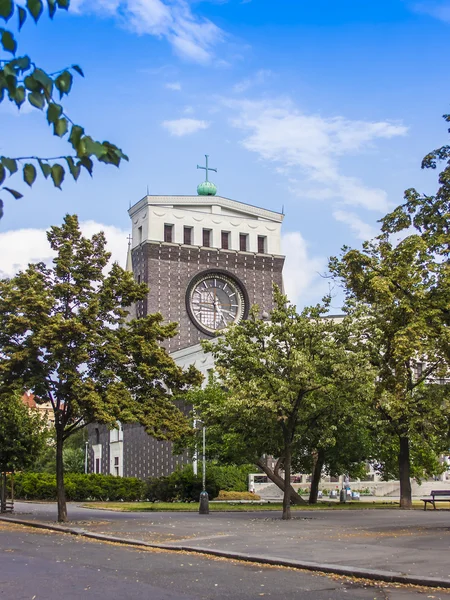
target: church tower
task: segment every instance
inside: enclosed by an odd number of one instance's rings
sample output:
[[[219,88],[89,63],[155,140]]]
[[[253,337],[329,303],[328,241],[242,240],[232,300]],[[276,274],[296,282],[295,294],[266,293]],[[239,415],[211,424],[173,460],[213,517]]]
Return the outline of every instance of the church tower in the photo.
[[[166,321],[179,323],[178,335],[163,343],[177,364],[183,368],[193,365],[205,376],[214,367],[212,356],[203,352],[200,343],[202,339],[213,338],[221,330],[246,318],[252,305],[258,304],[261,314],[268,313],[273,305],[273,283],[283,288],[282,273],[284,259],[280,250],[280,230],[284,215],[217,195],[216,186],[209,179],[210,166],[206,155],[206,166],[197,168],[206,170],[206,180],[199,185],[195,196],[146,196],[129,209],[132,226],[132,235],[129,241],[126,269],[133,272],[136,281],[146,283],[150,289],[146,298],[130,308],[129,319],[160,312]],[[191,461],[187,452],[179,456],[173,456],[171,442],[154,440],[139,424],[126,424],[111,432],[104,426],[90,426],[91,454],[91,471],[144,478],[171,474],[177,466],[181,466]]]
[[[146,196],[129,209],[132,226],[131,254],[133,271],[137,281],[147,283],[149,290],[147,298],[136,305],[136,317],[160,311],[166,321],[176,321],[179,325],[179,334],[165,344],[169,352],[179,351],[196,345],[203,339],[213,337],[222,329],[247,317],[250,306],[257,303],[262,313],[271,311],[273,284],[283,287],[282,272],[284,261],[280,248],[280,232],[283,215],[275,212],[216,195],[216,187],[209,179],[210,166],[206,155],[206,167],[198,167],[206,170],[206,180],[197,187],[197,196]]]

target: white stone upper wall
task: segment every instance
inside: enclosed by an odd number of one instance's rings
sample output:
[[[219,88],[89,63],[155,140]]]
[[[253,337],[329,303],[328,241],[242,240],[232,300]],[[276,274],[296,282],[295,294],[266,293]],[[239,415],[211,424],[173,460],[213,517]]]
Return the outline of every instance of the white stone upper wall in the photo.
[[[211,231],[211,248],[221,248],[221,235],[223,231],[230,233],[229,249],[239,251],[239,234],[246,234],[248,238],[247,251],[256,253],[258,249],[258,236],[264,236],[266,240],[265,254],[281,255],[280,243],[282,214],[274,212],[218,196],[146,196],[128,210],[132,223],[132,248],[146,241],[164,242],[164,225],[173,225],[173,243],[184,244],[184,227],[192,227],[192,246],[203,246],[203,228]]]

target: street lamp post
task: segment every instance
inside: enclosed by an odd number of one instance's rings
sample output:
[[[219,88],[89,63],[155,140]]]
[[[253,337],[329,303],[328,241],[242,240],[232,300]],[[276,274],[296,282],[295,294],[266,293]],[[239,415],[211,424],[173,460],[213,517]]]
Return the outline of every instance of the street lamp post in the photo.
[[[86,475],[88,472],[88,441],[86,441],[85,444],[85,460],[84,471]]]
[[[202,477],[202,491],[200,495],[199,514],[209,514],[209,499],[208,494],[206,490],[206,429],[203,425],[202,435],[203,433],[203,453],[202,460],[203,464]]]

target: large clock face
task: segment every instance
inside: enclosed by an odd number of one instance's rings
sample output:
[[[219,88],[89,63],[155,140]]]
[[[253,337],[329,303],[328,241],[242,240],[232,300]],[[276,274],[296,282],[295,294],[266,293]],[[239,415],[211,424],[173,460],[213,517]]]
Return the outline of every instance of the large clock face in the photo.
[[[187,306],[190,317],[198,328],[207,333],[212,334],[228,327],[232,324],[238,323],[246,316],[248,305],[246,294],[242,285],[233,277],[225,273],[212,271],[196,276],[191,282],[187,291]]]

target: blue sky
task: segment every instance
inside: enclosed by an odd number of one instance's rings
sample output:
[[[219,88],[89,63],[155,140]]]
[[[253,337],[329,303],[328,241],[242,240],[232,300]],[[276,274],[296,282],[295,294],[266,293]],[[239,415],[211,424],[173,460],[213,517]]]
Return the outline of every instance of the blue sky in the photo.
[[[210,0],[73,0],[69,14],[58,14],[53,22],[44,17],[37,27],[28,21],[19,37],[19,50],[52,71],[77,62],[85,70],[86,79],[78,78],[66,103],[68,114],[96,138],[112,140],[131,157],[121,168],[96,166],[93,180],[84,174],[76,184],[67,180],[62,192],[42,181],[18,201],[8,201],[0,227],[0,271],[8,275],[28,261],[46,258],[43,230],[61,221],[66,212],[76,212],[89,230],[106,226],[115,258],[125,258],[128,222],[127,207],[144,196],[148,187],[151,194],[195,194],[201,175],[196,166],[207,152],[218,173],[213,178],[221,195],[286,213],[283,233],[287,262],[285,281],[290,297],[300,305],[319,300],[328,283],[317,274],[325,271],[328,256],[338,253],[343,244],[356,246],[377,231],[377,219],[402,200],[404,189],[414,186],[431,193],[435,188],[435,175],[420,171],[420,160],[428,151],[447,142],[448,135],[441,116],[450,109],[450,81],[445,68],[450,48],[450,0],[315,0]],[[36,153],[49,156],[66,151],[62,141],[52,137],[43,117],[34,110],[18,112],[3,104],[0,108],[0,153],[12,156]]]

